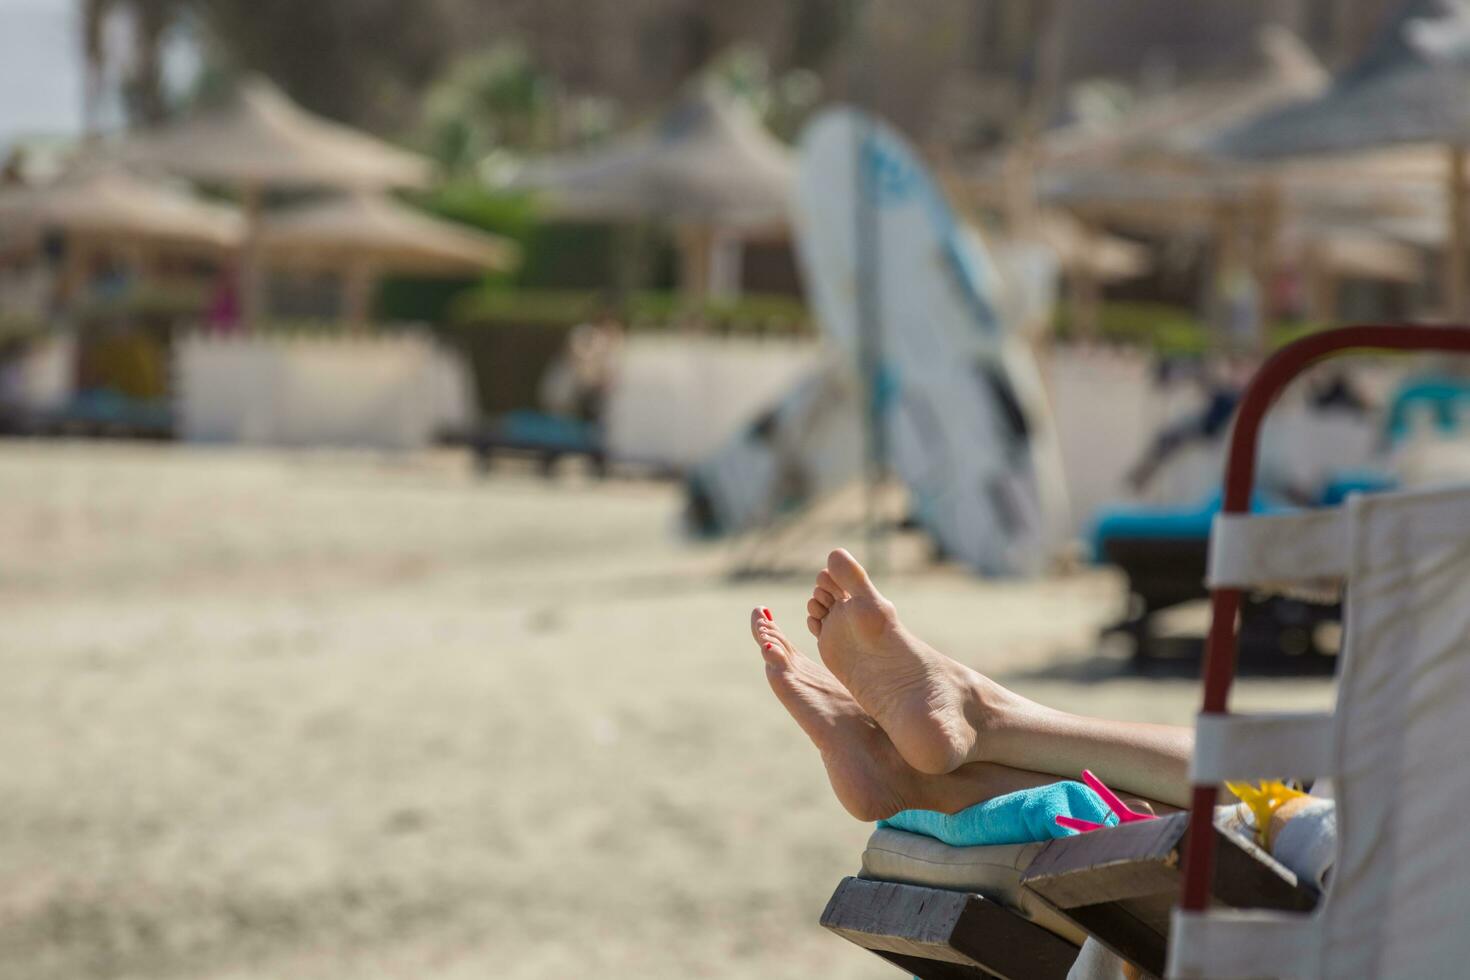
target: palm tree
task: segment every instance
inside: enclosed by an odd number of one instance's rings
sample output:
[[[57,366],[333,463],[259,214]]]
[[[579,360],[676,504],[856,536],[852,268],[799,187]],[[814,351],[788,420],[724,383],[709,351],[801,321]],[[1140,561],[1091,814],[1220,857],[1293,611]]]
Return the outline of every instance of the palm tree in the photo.
[[[107,71],[105,37],[106,23],[113,14],[120,13],[132,20],[134,46],[132,65],[123,87],[125,107],[130,119],[147,124],[161,122],[166,112],[162,81],[162,48],[169,29],[177,23],[190,0],[80,0],[82,40],[86,69],[83,115],[85,131],[95,132]]]
[[[86,69],[83,99],[83,123],[84,133],[89,136],[95,133],[98,120],[99,105],[102,97],[106,70],[104,42],[104,26],[113,4],[113,0],[81,0],[82,45]]]

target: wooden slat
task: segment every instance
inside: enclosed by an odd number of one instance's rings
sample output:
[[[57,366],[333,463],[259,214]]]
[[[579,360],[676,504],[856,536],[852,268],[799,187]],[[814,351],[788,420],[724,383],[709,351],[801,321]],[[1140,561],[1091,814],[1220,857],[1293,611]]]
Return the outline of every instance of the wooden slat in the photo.
[[[1179,845],[1187,826],[1187,814],[1176,814],[1162,819],[1125,824],[1115,828],[1051,840],[1039,852],[1023,874],[1021,883],[1061,909],[1154,894],[1178,886]]]
[[[1055,840],[1044,846],[1023,874],[1021,883],[1061,909],[1163,893],[1176,894],[1179,886],[1180,850],[1187,826],[1188,814],[1181,813],[1162,818]],[[1316,903],[1316,892],[1299,884],[1293,874],[1256,845],[1218,827],[1215,831],[1218,841],[1214,891],[1217,901],[1229,906],[1298,911],[1310,910]]]
[[[1179,813],[1163,818],[1050,841],[1035,857],[1022,876],[1022,885],[1116,954],[1155,976],[1163,974],[1170,912],[1180,890],[1180,855],[1187,826],[1187,814]],[[1218,845],[1212,894],[1219,905],[1306,912],[1316,905],[1316,892],[1298,883],[1294,875],[1254,844],[1215,827]]]
[[[891,963],[907,974],[919,980],[998,980],[995,975],[979,968],[917,957],[878,951],[872,951],[880,958]]]
[[[1077,947],[1015,913],[975,894],[853,878],[847,878],[839,885],[822,916],[822,926],[928,980],[991,975],[1006,980],[1063,980],[1076,957]]]

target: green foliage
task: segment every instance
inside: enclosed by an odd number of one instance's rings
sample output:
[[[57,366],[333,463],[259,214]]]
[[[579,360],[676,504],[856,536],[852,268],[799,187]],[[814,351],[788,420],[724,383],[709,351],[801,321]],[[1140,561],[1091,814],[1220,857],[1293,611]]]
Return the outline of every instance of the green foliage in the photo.
[[[1200,353],[1211,347],[1209,331],[1205,324],[1189,310],[1165,304],[1144,302],[1107,302],[1100,307],[1097,339],[1104,342],[1140,347],[1166,354]],[[1063,340],[1080,339],[1066,304],[1060,304],[1057,309],[1056,336]]]
[[[47,333],[47,326],[43,320],[34,317],[8,312],[0,312],[0,348],[13,344],[20,344],[40,337]]]
[[[540,70],[522,44],[506,41],[454,62],[430,87],[422,102],[428,151],[450,175],[470,174],[481,159],[498,146],[528,150],[546,146],[550,135],[550,114],[554,99],[554,82]]]
[[[696,322],[719,334],[806,333],[812,328],[805,305],[791,297],[754,295],[728,300],[695,301],[669,292],[637,292],[628,297],[619,312],[626,325],[635,332],[676,328],[687,322]],[[451,317],[455,330],[471,331],[503,324],[538,325],[549,327],[566,327],[596,315],[606,302],[606,294],[590,291],[508,290],[489,287],[464,294],[452,306]]]
[[[158,282],[138,281],[120,295],[91,299],[81,303],[74,313],[77,319],[84,324],[94,322],[145,321],[165,325],[202,316],[208,306],[210,290],[205,284],[181,282]]]
[[[443,184],[424,192],[405,196],[407,201],[435,216],[508,239],[518,247],[523,257],[538,228],[534,203],[528,195],[491,192],[472,180],[459,180]],[[397,276],[384,279],[375,301],[376,313],[389,321],[442,323],[447,319],[453,303],[465,291],[489,283],[504,289],[517,280],[518,272],[513,270],[487,272],[482,278]]]
[[[706,75],[720,84],[734,96],[748,103],[775,134],[787,139],[794,138],[802,123],[821,98],[822,88],[820,77],[808,69],[798,68],[779,73],[773,72],[767,54],[755,45],[737,45],[725,50],[706,70]]]
[[[431,278],[402,276],[385,278],[380,284],[374,302],[375,315],[388,323],[419,323],[440,324],[448,319],[449,313],[458,297],[479,285],[479,280],[463,278]]]

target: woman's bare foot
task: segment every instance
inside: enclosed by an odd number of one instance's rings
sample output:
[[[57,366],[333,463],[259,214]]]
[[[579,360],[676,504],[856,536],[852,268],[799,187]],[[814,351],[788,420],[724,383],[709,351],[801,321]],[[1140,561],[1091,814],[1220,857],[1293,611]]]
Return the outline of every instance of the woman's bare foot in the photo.
[[[904,760],[922,773],[945,774],[968,762],[982,761],[982,733],[1006,699],[1004,689],[929,647],[902,627],[893,605],[876,590],[865,570],[847,551],[840,549],[829,554],[827,567],[820,572],[808,609],[807,627],[817,638],[822,660],[855,700],[887,734]]]
[[[857,820],[878,821],[910,807],[926,807],[916,785],[923,777],[904,762],[885,733],[823,665],[799,653],[763,608],[752,612],[751,629],[765,659],[767,680],[778,699],[817,747],[838,800]]]
[[[927,775],[912,768],[902,758],[887,735],[823,665],[800,654],[774,622],[768,609],[753,610],[750,627],[765,659],[767,678],[776,696],[820,751],[833,790],[846,810],[862,821],[881,820],[907,808],[952,813],[997,796],[1055,781],[1055,776],[984,762],[970,764],[946,775]]]

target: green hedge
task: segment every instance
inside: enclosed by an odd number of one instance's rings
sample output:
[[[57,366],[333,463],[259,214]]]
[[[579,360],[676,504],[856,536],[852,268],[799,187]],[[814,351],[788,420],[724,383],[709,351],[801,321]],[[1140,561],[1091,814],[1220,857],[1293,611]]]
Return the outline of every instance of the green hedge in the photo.
[[[805,334],[813,329],[806,306],[792,297],[752,295],[734,299],[695,301],[671,292],[639,292],[630,295],[616,312],[633,332],[674,328],[687,318],[696,318],[716,334]],[[588,291],[509,290],[486,287],[462,295],[451,305],[450,318],[453,329],[465,329],[509,323],[568,326],[594,316],[607,301],[607,293]]]
[[[480,412],[488,416],[515,409],[536,407],[540,378],[565,345],[567,335],[576,325],[598,314],[606,294],[588,291],[509,290],[487,286],[464,295],[452,304],[450,322],[442,334],[464,354],[474,378]],[[787,297],[752,296],[730,301],[693,302],[669,293],[637,293],[630,296],[619,313],[632,332],[675,329],[685,317],[698,316],[710,332],[720,335],[757,335],[806,333],[812,329],[804,305]]]

